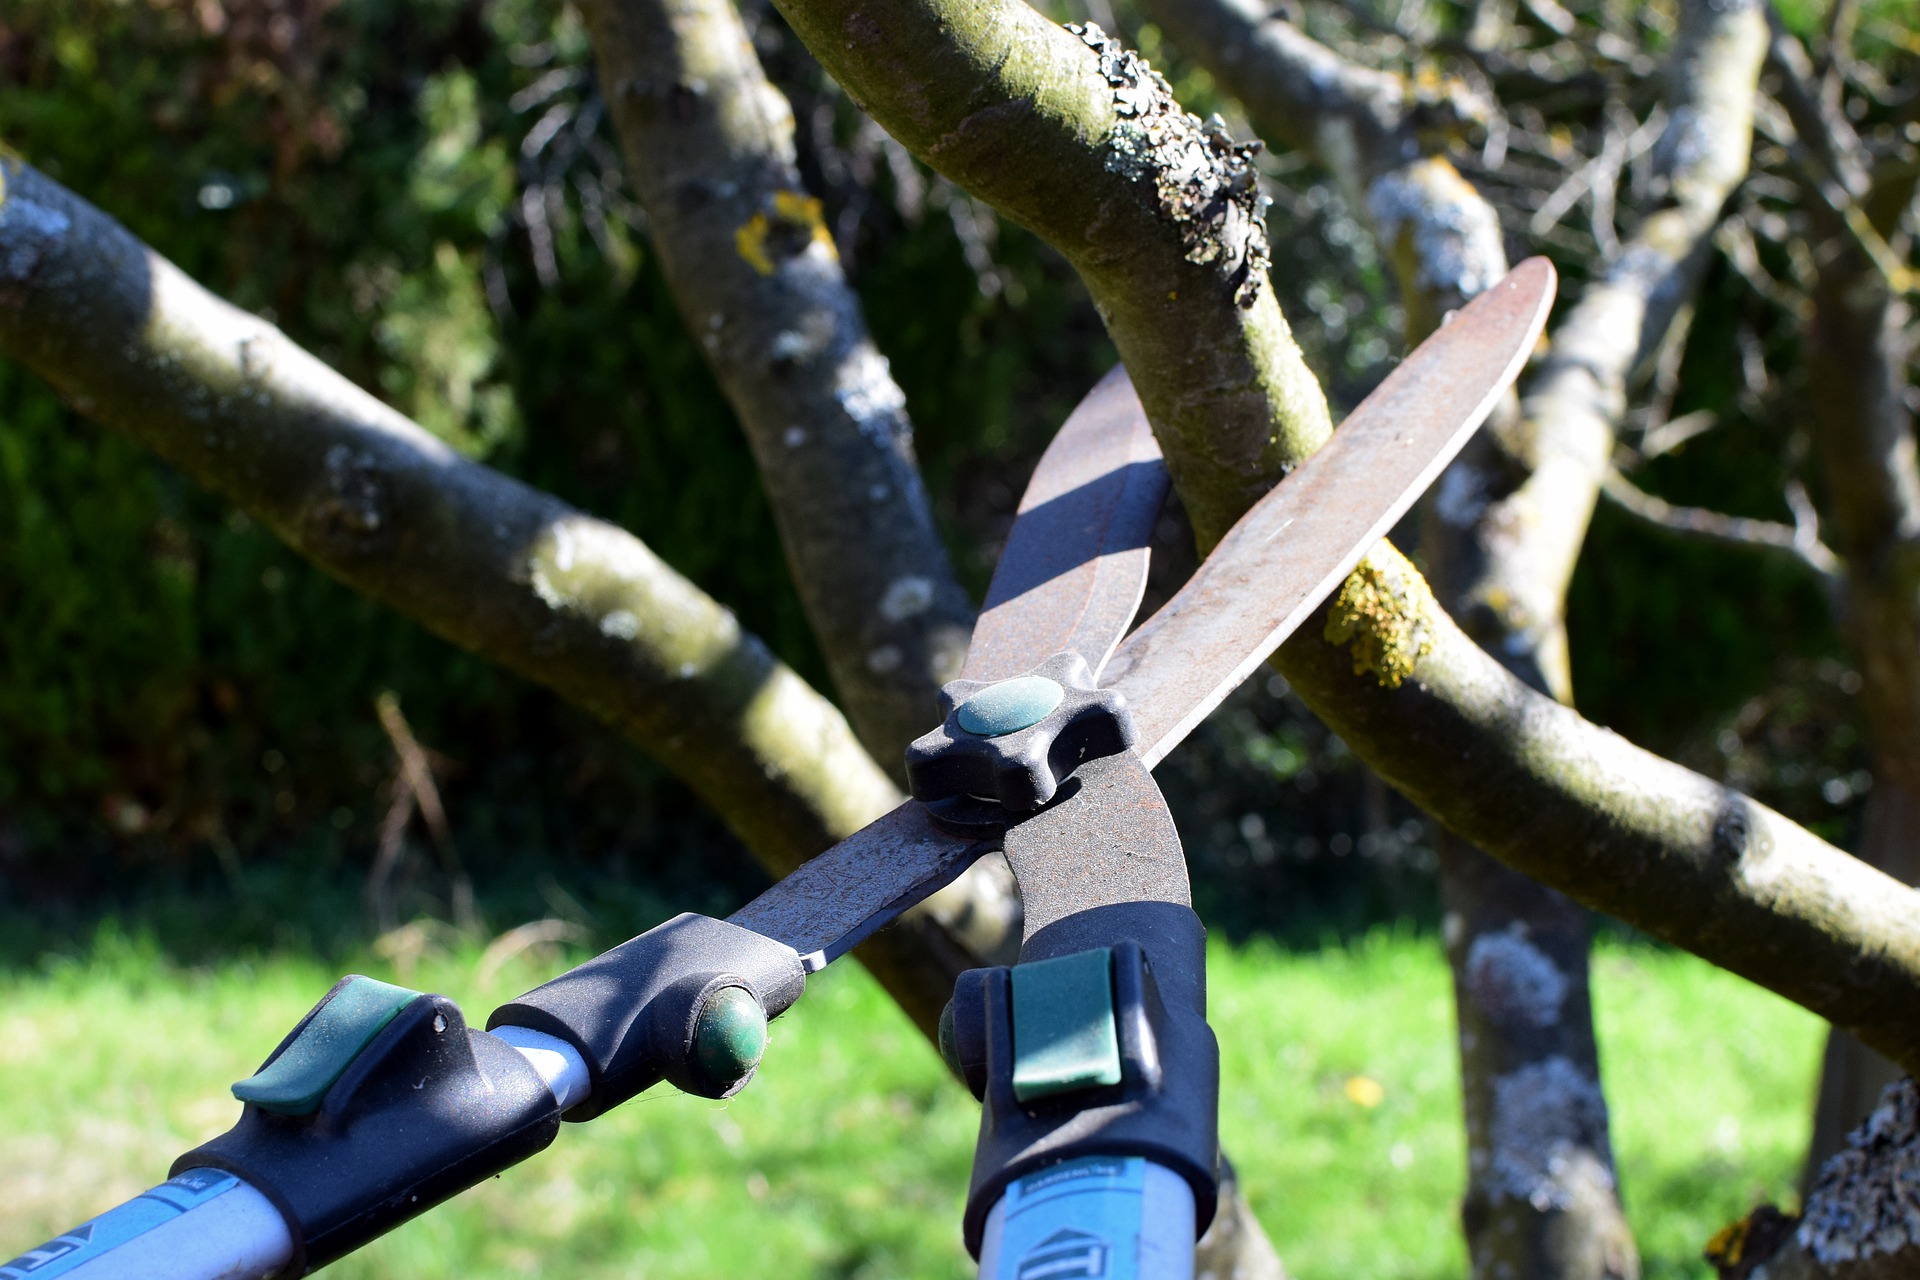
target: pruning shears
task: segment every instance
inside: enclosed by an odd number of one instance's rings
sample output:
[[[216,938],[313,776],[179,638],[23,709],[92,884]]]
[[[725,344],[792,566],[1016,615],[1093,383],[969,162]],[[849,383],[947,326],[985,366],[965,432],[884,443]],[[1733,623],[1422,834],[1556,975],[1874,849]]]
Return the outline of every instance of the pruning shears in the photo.
[[[944,721],[908,750],[911,799],[804,865],[725,920],[684,913],[498,1008],[478,1031],[451,1001],[353,975],[338,982],[234,1093],[245,1105],[235,1128],[178,1158],[169,1182],[5,1264],[0,1280],[245,1280],[306,1274],[552,1143],[563,1121],[587,1121],[663,1080],[702,1097],[731,1097],[758,1070],[769,1021],[793,1005],[815,973],[997,848],[1005,851],[1025,908],[1019,963],[964,973],[941,1022],[941,1052],[984,1105],[963,1237],[990,1280],[1191,1276],[1193,1243],[1212,1220],[1217,1194],[1217,1046],[1205,1020],[1204,929],[1193,911],[1180,839],[1150,771],[1329,594],[1437,476],[1519,373],[1545,324],[1556,276],[1545,259],[1530,259],[1474,301],[1403,361],[1315,454],[1252,507],[1165,606],[1128,634],[1145,587],[1149,537],[1169,485],[1157,446],[1124,368],[1103,378],[1066,422],[1035,470],[994,577],[961,676],[942,692]]]

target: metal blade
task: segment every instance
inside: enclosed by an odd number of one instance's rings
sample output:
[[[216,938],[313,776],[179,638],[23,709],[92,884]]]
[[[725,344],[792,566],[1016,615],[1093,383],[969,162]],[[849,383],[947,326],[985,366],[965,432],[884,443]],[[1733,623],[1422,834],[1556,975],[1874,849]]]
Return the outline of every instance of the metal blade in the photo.
[[[1413,353],[1311,459],[1244,516],[1176,597],[1114,652],[1103,683],[1120,688],[1130,701],[1147,767],[1164,757],[1336,585],[1451,458],[1524,363],[1552,301],[1553,271],[1543,258],[1522,265]],[[1124,372],[1117,369],[1095,389],[1042,460],[996,577],[967,668],[968,679],[993,679],[1020,674],[1053,653],[1073,647],[1092,663],[1136,609],[1145,572],[1145,542],[1164,490],[1164,473]],[[811,971],[822,967],[953,879],[994,844],[949,835],[930,824],[922,805],[910,801],[806,863],[729,919],[796,948]],[[1123,892],[1177,903],[1184,898],[1184,869],[1141,867],[1158,891],[1130,882]],[[1100,445],[1102,462],[1076,466],[1070,430],[1087,430]],[[1052,556],[1033,515],[1057,522],[1049,534],[1080,550]],[[1031,867],[1024,876],[1044,893],[1051,876]],[[1077,888],[1062,897],[1061,911],[1081,897]],[[1142,801],[1164,810],[1156,792]]]
[[[1024,911],[1022,960],[1033,960],[1104,944],[1111,939],[1088,940],[1079,929],[1062,927],[1074,920],[1096,929],[1100,921],[1082,919],[1099,908],[1152,903],[1191,906],[1188,872],[1172,816],[1147,767],[1129,752],[1084,763],[1063,786],[1063,799],[1007,830],[1003,846],[1020,888]]]
[[[1123,367],[1116,366],[1081,402],[1053,440],[1030,479],[972,637],[962,679],[994,681],[1021,675],[1056,653],[1071,650],[1081,654],[1096,677],[1134,617],[1145,585],[1150,536],[1169,483],[1147,419]]]
[[[809,973],[820,970],[915,904],[951,882],[995,844],[960,838],[933,827],[920,803],[908,801],[802,865],[729,917],[729,921],[795,948]]]
[[[1544,327],[1555,289],[1555,269],[1542,257],[1521,264],[1418,347],[1346,420],[1322,449],[1274,488],[1231,529],[1173,600],[1127,638],[1110,662],[1103,683],[1125,694],[1139,734],[1138,753],[1150,768],[1163,758],[1316,608],[1440,473],[1518,374]]]

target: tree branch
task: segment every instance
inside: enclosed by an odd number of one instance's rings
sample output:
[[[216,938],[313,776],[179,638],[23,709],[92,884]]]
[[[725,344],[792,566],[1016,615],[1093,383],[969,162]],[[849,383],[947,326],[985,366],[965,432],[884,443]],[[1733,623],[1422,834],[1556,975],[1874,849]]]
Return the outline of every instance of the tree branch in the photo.
[[[1920,1164],[1920,1090],[1909,1076],[1886,1087],[1871,1115],[1846,1138],[1844,1148],[1825,1162],[1808,1193],[1803,1213],[1795,1219],[1764,1203],[1744,1219],[1719,1232],[1706,1253],[1722,1280],[1901,1280],[1920,1270],[1920,1226],[1910,1210],[1916,1169]]]
[[[1913,196],[1912,179],[1890,192],[1876,190],[1867,148],[1836,100],[1819,90],[1810,57],[1769,5],[1770,35],[1767,64],[1774,73],[1774,95],[1785,110],[1797,139],[1796,155],[1813,193],[1839,221],[1895,292],[1920,292],[1920,280],[1888,243],[1887,238]]]
[[[189,476],[232,499],[324,571],[462,647],[555,690],[658,758],[727,821],[770,874],[779,876],[899,803],[898,791],[857,742],[840,714],[717,604],[628,533],[460,455],[296,346],[274,327],[213,297],[96,208],[17,160],[0,159],[0,350],[50,381],[78,410],[141,441]],[[873,940],[861,956],[929,1034],[966,955],[957,938],[964,923],[937,905]]]
[[[1701,1],[1684,5],[1667,81],[1667,125],[1654,151],[1660,204],[1642,220],[1616,259],[1553,330],[1550,347],[1527,386],[1517,427],[1496,432],[1504,457],[1468,487],[1459,479],[1436,509],[1442,519],[1473,530],[1474,553],[1459,583],[1462,618],[1474,636],[1509,653],[1528,653],[1539,668],[1540,684],[1564,699],[1570,695],[1563,616],[1565,594],[1626,408],[1628,377],[1657,349],[1674,317],[1691,297],[1706,262],[1722,207],[1747,168],[1754,89],[1766,36],[1764,19],[1751,3],[1716,6]]]
[[[1616,469],[1609,468],[1602,482],[1602,492],[1626,512],[1646,522],[1679,534],[1699,537],[1729,545],[1784,552],[1831,583],[1841,572],[1839,558],[1818,539],[1817,528],[1803,522],[1793,525],[1720,513],[1700,508],[1676,506],[1637,487]]]
[[[973,620],[972,602],[953,574],[915,460],[905,398],[874,345],[814,199],[804,188],[795,164],[792,113],[783,95],[768,81],[731,0],[593,0],[584,5],[601,79],[651,238],[686,326],[696,337],[748,436],[775,513],[796,585],[851,721],[872,754],[902,779],[905,747],[938,718],[937,690],[959,672]]]
[[[1910,1069],[1920,1064],[1920,1028],[1909,1015],[1920,981],[1920,894],[1849,856],[1745,796],[1644,751],[1527,686],[1478,647],[1437,606],[1417,571],[1383,542],[1360,571],[1375,585],[1371,640],[1417,654],[1411,677],[1392,687],[1354,669],[1353,657],[1325,639],[1326,609],[1282,647],[1280,668],[1303,698],[1363,759],[1442,824],[1519,871],[1783,995],[1856,1033]]]

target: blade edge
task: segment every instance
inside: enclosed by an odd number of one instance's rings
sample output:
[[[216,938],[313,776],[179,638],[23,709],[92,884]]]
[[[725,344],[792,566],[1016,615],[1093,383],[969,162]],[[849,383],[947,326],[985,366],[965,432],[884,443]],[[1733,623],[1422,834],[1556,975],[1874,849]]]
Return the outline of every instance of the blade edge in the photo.
[[[1524,367],[1545,324],[1554,294],[1555,272],[1545,258],[1524,261],[1424,343],[1337,429],[1328,443],[1245,514],[1172,601],[1125,640],[1108,665],[1108,684],[1126,695],[1140,733],[1139,755],[1151,767],[1168,754],[1343,581],[1453,459]],[[1325,499],[1330,475],[1365,462],[1393,439],[1378,438],[1395,429],[1387,416],[1456,358],[1470,357],[1477,344],[1500,344],[1507,357],[1483,371],[1482,391],[1414,472],[1338,555],[1304,569],[1268,544]],[[1290,577],[1291,601],[1246,605],[1227,595],[1227,617],[1219,617],[1221,589],[1239,585],[1245,594],[1264,596],[1259,577]],[[1220,674],[1210,682],[1193,676],[1210,668]],[[1238,657],[1207,664],[1204,656],[1234,654]]]

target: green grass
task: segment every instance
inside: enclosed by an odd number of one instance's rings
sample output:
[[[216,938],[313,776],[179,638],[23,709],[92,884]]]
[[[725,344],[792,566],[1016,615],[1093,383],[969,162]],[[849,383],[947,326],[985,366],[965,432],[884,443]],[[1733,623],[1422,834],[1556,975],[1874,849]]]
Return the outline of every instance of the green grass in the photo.
[[[823,975],[775,1030],[761,1080],[723,1104],[657,1091],[586,1127],[569,1127],[544,1155],[407,1226],[329,1272],[344,1277],[704,1277],[968,1277],[957,1228],[978,1111],[872,982],[852,968]],[[1264,1222],[1298,1277],[1439,1277],[1465,1274],[1455,1216],[1464,1160],[1446,970],[1432,938],[1377,933],[1352,948],[1303,953],[1217,948],[1210,963],[1211,1018],[1223,1041],[1222,1132]],[[175,1154],[230,1125],[236,1109],[224,1086],[245,1073],[337,975],[286,955],[185,970],[109,929],[76,956],[0,974],[0,1259],[30,1246],[158,1180]],[[1705,1275],[1700,1242],[1759,1197],[1788,1197],[1805,1131],[1820,1026],[1810,1015],[1685,955],[1608,943],[1595,960],[1600,1026],[1622,1182],[1649,1278]],[[359,970],[450,994],[476,1015],[544,976],[528,962],[477,983],[477,949],[459,947],[425,956],[409,974],[368,956]],[[1348,1085],[1357,1076],[1380,1085],[1378,1105],[1354,1103]]]

